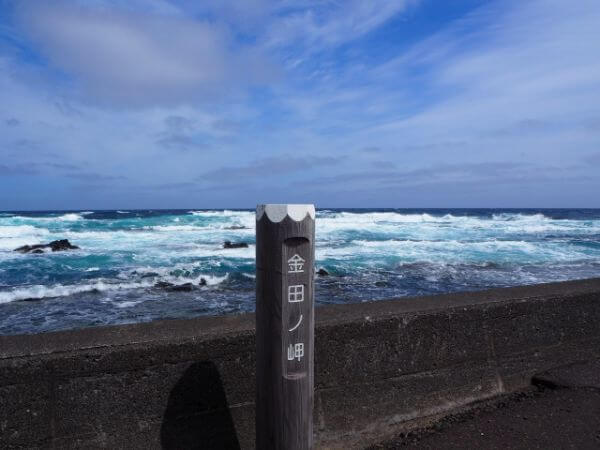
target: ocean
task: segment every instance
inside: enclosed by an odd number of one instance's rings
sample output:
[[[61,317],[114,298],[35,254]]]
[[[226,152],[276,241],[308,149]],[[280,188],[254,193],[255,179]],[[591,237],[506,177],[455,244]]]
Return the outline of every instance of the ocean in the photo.
[[[126,210],[120,211],[0,212],[0,334],[20,334],[112,324],[140,322],[158,319],[239,313],[254,310],[255,213],[250,210]],[[570,209],[517,210],[494,209],[323,209],[317,211],[316,240],[316,267],[326,269],[330,276],[316,276],[316,305],[356,302],[585,278],[600,276],[600,210]],[[39,254],[23,254],[12,251],[17,247],[48,242],[65,238],[81,249]],[[225,240],[249,243],[247,248],[224,249]],[[192,282],[192,290],[172,288]]]

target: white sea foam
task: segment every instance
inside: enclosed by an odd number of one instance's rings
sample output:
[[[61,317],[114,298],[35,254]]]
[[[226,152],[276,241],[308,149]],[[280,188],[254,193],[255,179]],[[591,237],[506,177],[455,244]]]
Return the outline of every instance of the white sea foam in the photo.
[[[150,230],[162,232],[187,232],[204,231],[210,227],[205,226],[187,225],[157,225],[153,226],[145,226],[141,228],[145,230]]]
[[[71,222],[76,221],[83,220],[82,213],[67,213],[60,216],[41,217],[33,216],[14,216],[10,219],[16,219],[21,221],[32,222]]]
[[[205,279],[208,286],[214,286],[222,283],[228,279],[229,278],[229,274],[228,273],[220,277],[219,276],[205,275],[201,275],[194,280],[199,280],[199,278],[203,278]]]
[[[255,225],[255,213],[247,211],[239,211],[224,210],[220,211],[189,211],[188,213],[200,220],[206,219],[205,225],[208,227],[213,227],[223,229],[233,226],[243,226],[247,229],[254,229]]]
[[[495,214],[490,217],[446,214],[442,216],[435,216],[429,213],[411,214],[407,214],[395,212],[371,212],[367,213],[353,212],[339,212],[333,213],[329,212],[325,217],[318,217],[319,221],[328,220],[333,220],[345,223],[376,223],[380,222],[405,223],[449,223],[456,222],[460,223],[469,222],[484,222],[488,223],[492,221],[512,221],[545,222],[553,220],[539,213],[527,215],[522,213],[514,214],[503,213],[501,214]]]
[[[189,277],[180,277],[168,275],[164,275],[157,278],[148,278],[137,281],[121,282],[98,281],[71,285],[66,285],[56,284],[51,286],[37,285],[15,288],[5,291],[0,291],[0,304],[24,300],[50,298],[68,296],[81,293],[96,291],[102,292],[124,290],[148,288],[153,287],[157,281],[166,281],[177,285],[191,282],[196,285],[200,284],[201,278],[205,280],[207,286],[215,286],[223,282],[228,279],[229,275],[217,276],[206,274],[198,274],[197,276]],[[165,272],[169,269],[160,268],[152,270],[155,272]]]
[[[16,301],[32,299],[38,299],[67,296],[79,293],[97,291],[101,292],[149,287],[153,285],[153,281],[147,281],[123,283],[118,283],[102,281],[71,285],[64,285],[58,284],[50,286],[40,285],[35,285],[24,287],[14,288],[8,291],[0,291],[0,304]]]
[[[129,308],[134,306],[142,302],[142,300],[137,300],[139,301],[126,301],[115,303],[115,307],[116,306],[119,308]]]
[[[0,226],[0,250],[10,251],[22,246],[27,245],[40,244],[50,232],[44,228],[35,227],[31,225],[15,225],[13,226]]]
[[[449,224],[460,224],[460,226],[481,224],[481,220],[477,218],[473,218],[465,216],[453,216],[449,214],[441,217],[437,217],[426,213],[422,214],[403,214],[392,212],[358,213],[341,212],[325,217],[317,218],[316,225],[317,233],[327,233],[346,230],[355,231],[397,231],[399,227],[416,226],[422,227],[425,226],[437,227],[440,223]]]
[[[218,210],[198,211],[188,211],[188,213],[195,216],[218,217],[242,216],[248,215],[249,216],[254,217],[255,213],[254,212],[246,211],[219,210]]]
[[[199,285],[203,279],[207,286],[215,286],[221,284],[229,278],[229,272],[221,276],[208,274],[200,269],[204,269],[199,261],[194,263],[187,263],[171,264],[165,267],[141,266],[121,272],[118,276],[120,279],[127,280],[137,277],[143,277],[146,281],[151,280],[154,282],[163,281],[178,285],[188,283]]]
[[[407,223],[442,222],[463,221],[473,219],[480,220],[477,218],[472,218],[468,216],[454,216],[451,214],[447,214],[443,216],[434,216],[428,213],[414,214],[405,214],[393,212],[351,213],[353,212],[339,212],[332,218],[344,221],[344,222],[349,221],[353,223],[365,223],[388,222]]]
[[[81,214],[73,213],[69,213],[61,216],[59,216],[55,218],[49,218],[49,220],[64,221],[76,221],[83,220],[83,218]]]
[[[596,220],[585,223],[580,220],[552,219],[542,214],[510,214],[506,213],[498,214],[488,217],[444,215],[440,216],[434,216],[430,214],[404,214],[393,212],[358,213],[348,212],[342,212],[334,213],[330,212],[317,218],[316,226],[318,238],[333,238],[339,233],[358,232],[381,233],[393,236],[399,233],[407,233],[412,237],[437,237],[441,239],[447,239],[452,238],[452,234],[463,236],[468,233],[504,235],[512,233],[532,234],[547,233],[559,233],[576,231],[589,234],[600,232],[600,221]]]
[[[186,253],[187,255],[199,257],[206,257],[215,256],[231,258],[250,259],[254,259],[256,251],[254,245],[250,245],[246,248],[239,248],[225,249],[222,247],[217,247],[213,245],[198,245],[193,249],[189,249]]]
[[[49,233],[48,229],[35,227],[31,225],[10,225],[8,226],[0,226],[0,238],[11,238],[27,236],[37,236],[50,234]]]
[[[530,214],[518,213],[517,214],[511,213],[502,213],[498,214],[493,214],[492,216],[493,220],[506,221],[518,221],[539,222],[550,221],[554,219],[548,217],[541,213]]]
[[[594,258],[578,248],[541,242],[530,242],[519,240],[502,240],[491,239],[484,241],[470,241],[448,240],[441,241],[415,240],[382,240],[378,241],[360,240],[353,240],[345,245],[337,246],[318,246],[316,250],[317,259],[355,260],[359,258],[361,262],[378,261],[382,258],[404,261],[440,262],[442,261],[453,262],[501,261],[517,263],[528,263],[550,261],[574,261]]]

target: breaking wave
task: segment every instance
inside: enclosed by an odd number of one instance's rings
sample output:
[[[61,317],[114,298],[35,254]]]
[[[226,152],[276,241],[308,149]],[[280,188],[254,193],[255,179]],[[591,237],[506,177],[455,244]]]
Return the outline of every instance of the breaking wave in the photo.
[[[59,284],[51,285],[35,285],[24,287],[18,287],[4,291],[0,291],[0,304],[18,301],[31,300],[41,300],[45,298],[67,297],[76,294],[94,292],[102,293],[103,292],[153,288],[158,281],[170,282],[176,286],[188,283],[199,285],[201,280],[205,280],[207,286],[215,286],[225,281],[230,276],[227,274],[221,277],[209,275],[200,275],[193,277],[161,276],[151,277],[138,281],[124,282],[118,282],[106,280],[100,280],[88,283],[84,283],[71,285],[63,285]],[[157,268],[152,271],[156,272]]]
[[[97,281],[92,283],[72,285],[36,285],[19,288],[14,288],[9,291],[0,291],[0,304],[17,301],[28,300],[39,300],[45,298],[64,297],[79,293],[98,291],[99,292],[111,291],[123,289],[133,289],[152,286],[151,282],[119,283],[113,283],[102,281]]]

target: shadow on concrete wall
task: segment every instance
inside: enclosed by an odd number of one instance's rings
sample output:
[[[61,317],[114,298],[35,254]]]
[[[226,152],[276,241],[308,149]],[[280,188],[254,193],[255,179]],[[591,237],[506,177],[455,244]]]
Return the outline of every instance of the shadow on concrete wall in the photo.
[[[217,368],[213,362],[199,362],[191,365],[176,384],[170,393],[161,428],[161,444],[164,449],[240,449],[239,443],[234,425],[229,409],[220,374]]]

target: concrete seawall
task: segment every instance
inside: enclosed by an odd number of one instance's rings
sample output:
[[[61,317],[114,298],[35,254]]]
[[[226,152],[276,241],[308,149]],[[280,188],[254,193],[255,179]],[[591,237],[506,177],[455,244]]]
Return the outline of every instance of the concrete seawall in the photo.
[[[552,367],[600,356],[600,279],[588,280],[456,294],[317,308],[315,364],[315,430],[318,447],[358,447],[391,436],[469,403],[527,387],[533,374]],[[254,447],[254,314],[165,321],[33,335],[0,337],[0,447],[109,448],[207,448]]]

